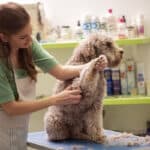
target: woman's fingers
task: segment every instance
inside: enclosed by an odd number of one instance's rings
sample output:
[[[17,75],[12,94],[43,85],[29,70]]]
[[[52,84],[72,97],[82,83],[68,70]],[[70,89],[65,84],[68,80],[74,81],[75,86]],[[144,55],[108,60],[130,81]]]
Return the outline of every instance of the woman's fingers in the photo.
[[[72,95],[72,99],[77,100],[75,99],[80,100],[81,99],[81,95]]]
[[[71,94],[76,95],[81,94],[81,90],[71,90],[70,92]]]
[[[66,86],[65,90],[72,90],[72,86],[71,85],[67,87]]]
[[[78,104],[79,103],[81,99],[81,95],[71,95],[68,100],[67,98],[63,103],[64,105],[73,104]]]
[[[71,104],[76,104],[80,103],[80,100],[73,100]]]

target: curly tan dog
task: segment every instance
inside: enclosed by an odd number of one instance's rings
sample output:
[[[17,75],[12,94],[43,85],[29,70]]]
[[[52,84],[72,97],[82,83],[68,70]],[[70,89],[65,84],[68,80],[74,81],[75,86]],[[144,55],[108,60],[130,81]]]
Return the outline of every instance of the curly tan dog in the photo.
[[[65,81],[59,81],[56,87],[55,94],[63,90],[70,85],[74,88],[80,87],[82,91],[82,99],[80,103],[74,105],[54,106],[50,106],[48,110],[45,115],[44,120],[45,128],[48,135],[49,140],[61,140],[70,138],[91,140],[99,143],[103,142],[104,138],[103,131],[103,121],[102,117],[103,103],[103,99],[105,91],[105,85],[104,72],[97,69],[96,66],[99,62],[101,58],[101,55],[106,55],[108,62],[108,66],[111,67],[117,66],[120,62],[122,57],[123,51],[114,44],[113,40],[107,37],[96,34],[91,35],[76,48],[72,56],[66,64],[73,65],[79,65],[84,64],[90,62],[81,72],[80,77]]]

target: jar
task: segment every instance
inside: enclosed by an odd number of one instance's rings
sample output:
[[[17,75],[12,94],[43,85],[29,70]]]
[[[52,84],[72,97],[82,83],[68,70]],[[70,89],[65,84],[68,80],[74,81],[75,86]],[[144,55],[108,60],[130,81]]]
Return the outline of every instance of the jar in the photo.
[[[136,38],[137,36],[137,27],[135,26],[129,25],[131,26],[127,26],[128,36],[128,38]]]
[[[70,27],[71,26],[62,26],[61,29],[61,39],[66,40],[68,40],[72,39],[72,31]]]

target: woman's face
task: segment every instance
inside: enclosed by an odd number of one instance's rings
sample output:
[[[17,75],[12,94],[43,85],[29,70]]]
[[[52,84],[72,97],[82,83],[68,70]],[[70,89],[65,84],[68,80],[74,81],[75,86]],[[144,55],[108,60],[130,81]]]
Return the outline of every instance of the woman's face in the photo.
[[[23,48],[27,48],[31,45],[32,41],[31,34],[32,36],[32,28],[30,23],[27,25],[21,30],[19,32],[8,37],[8,41],[11,48],[11,49],[15,50],[14,49],[18,50],[16,49]]]

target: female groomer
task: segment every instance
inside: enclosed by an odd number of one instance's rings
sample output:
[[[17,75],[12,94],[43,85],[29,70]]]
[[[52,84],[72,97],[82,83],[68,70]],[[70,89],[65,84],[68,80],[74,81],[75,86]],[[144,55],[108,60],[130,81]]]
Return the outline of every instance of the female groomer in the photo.
[[[3,4],[0,4],[0,149],[5,150],[26,150],[26,141],[28,129],[29,113],[45,108],[51,105],[60,105],[75,104],[80,102],[81,96],[81,90],[71,90],[70,88],[66,89],[62,92],[52,96],[47,97],[47,98],[35,101],[35,87],[37,72],[35,66],[36,65],[44,71],[57,78],[57,79],[64,80],[72,78],[78,76],[84,65],[80,66],[63,66],[58,63],[56,59],[44,50],[35,40],[31,38],[32,28],[30,22],[30,17],[26,10],[20,5],[15,3],[7,3]],[[101,63],[101,67],[105,67],[106,64],[104,60]]]

